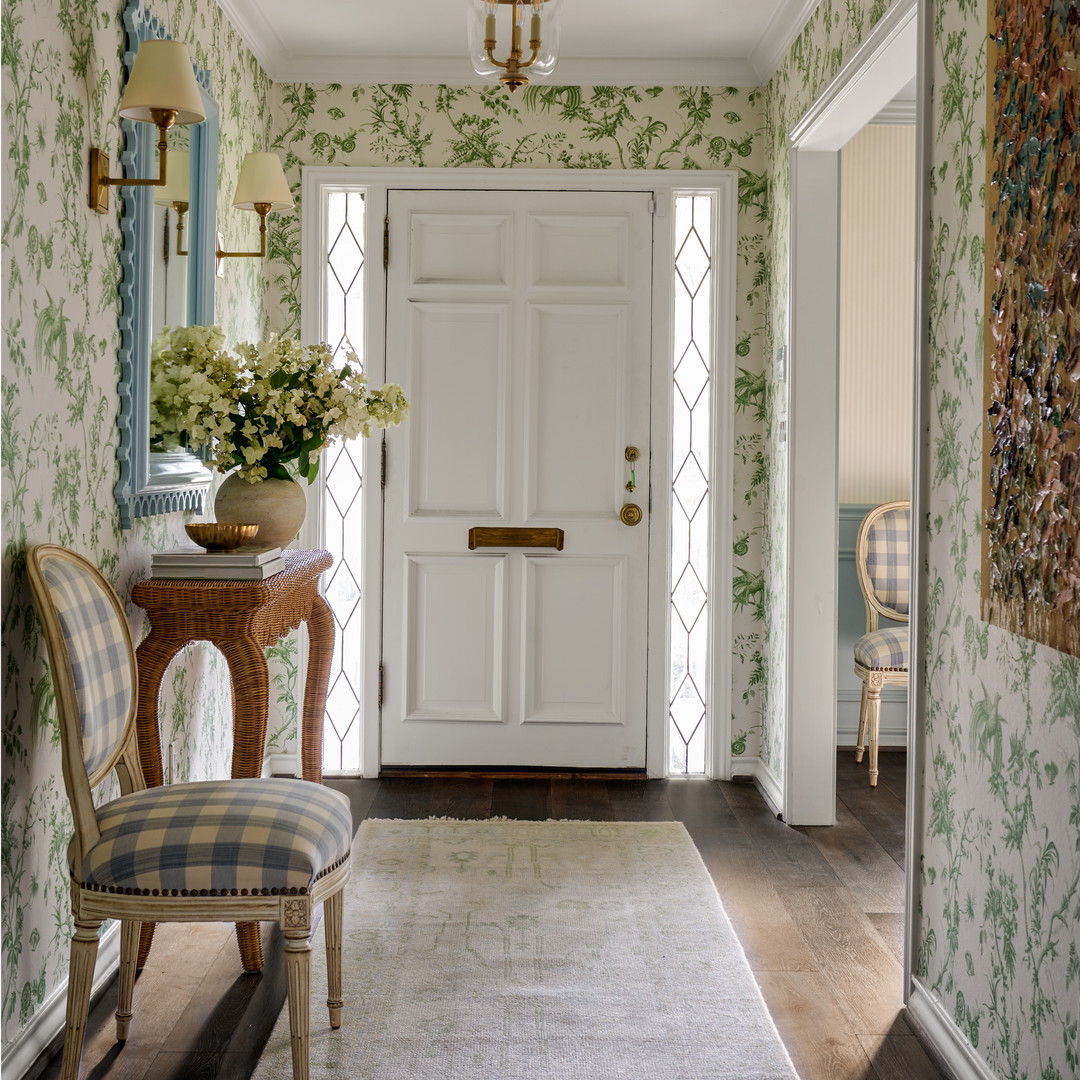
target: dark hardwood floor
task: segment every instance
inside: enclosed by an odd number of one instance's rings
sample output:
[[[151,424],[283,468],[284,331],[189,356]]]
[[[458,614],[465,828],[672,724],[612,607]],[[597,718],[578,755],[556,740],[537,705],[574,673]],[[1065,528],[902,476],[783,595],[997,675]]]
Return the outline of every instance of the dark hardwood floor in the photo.
[[[942,1076],[911,1033],[901,1002],[903,938],[905,754],[883,751],[878,789],[867,786],[866,765],[855,766],[851,751],[838,753],[838,822],[834,828],[791,828],[778,821],[753,785],[692,779],[646,780],[486,779],[427,778],[331,781],[350,798],[356,824],[367,817],[480,819],[503,816],[520,819],[677,820],[684,822],[713,878],[801,1080],[936,1080]],[[82,1075],[90,1080],[241,1080],[249,1078],[285,998],[281,942],[275,930],[265,934],[266,967],[260,975],[242,975],[230,925],[160,926],[147,966],[138,977],[131,1035],[123,1048],[114,1044],[115,985],[105,990],[90,1012]],[[58,1045],[29,1076],[59,1077]],[[315,1002],[313,1024],[326,1021]]]

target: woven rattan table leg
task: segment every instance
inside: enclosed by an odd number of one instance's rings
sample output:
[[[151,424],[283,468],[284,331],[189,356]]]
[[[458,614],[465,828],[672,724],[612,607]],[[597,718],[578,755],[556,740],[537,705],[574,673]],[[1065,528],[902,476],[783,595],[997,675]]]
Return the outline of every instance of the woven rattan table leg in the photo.
[[[269,700],[269,670],[263,646],[249,637],[239,637],[226,640],[214,640],[226,659],[231,675],[233,710],[233,745],[232,778],[253,778],[261,776]],[[244,971],[259,971],[263,966],[259,923],[237,924],[237,939]]]
[[[321,596],[315,595],[307,621],[309,647],[305,683],[302,726],[302,779],[322,783],[322,757],[325,711],[329,677],[333,655],[335,632],[333,615],[326,601]]]
[[[185,643],[152,630],[136,650],[138,677],[138,698],[136,720],[136,729],[141,768],[147,787],[160,786],[164,783],[158,714],[160,686],[169,664]],[[136,963],[138,969],[145,967],[153,940],[155,923],[143,923]]]
[[[158,715],[160,686],[169,663],[187,642],[151,630],[147,637],[141,642],[136,651],[138,674],[138,703],[136,719],[137,742],[144,779],[147,787],[160,786],[164,783]]]
[[[256,922],[236,923],[237,940],[241,957],[243,969],[247,972],[256,972],[261,970],[264,965],[264,960],[261,947],[260,924]]]

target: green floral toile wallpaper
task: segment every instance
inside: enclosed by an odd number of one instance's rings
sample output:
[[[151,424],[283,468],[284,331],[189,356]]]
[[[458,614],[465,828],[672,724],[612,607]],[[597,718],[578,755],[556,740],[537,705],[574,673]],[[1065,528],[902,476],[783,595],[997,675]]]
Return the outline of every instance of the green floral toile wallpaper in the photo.
[[[768,262],[766,354],[771,360],[787,340],[789,181],[788,135],[891,4],[883,0],[824,0],[816,8],[767,88],[766,104],[767,212],[772,238]],[[773,380],[771,363],[761,395],[764,432],[766,525],[763,560],[766,638],[763,663],[768,674],[760,758],[779,781],[784,775],[783,744],[786,704],[787,568],[785,554],[787,543],[787,446],[777,441],[778,424],[787,417],[787,384]]]
[[[995,1075],[1012,1080],[1059,1080],[1080,1075],[1077,1030],[1080,1019],[1080,661],[980,621],[980,557],[983,396],[985,110],[987,9],[978,0],[947,0],[934,8],[933,158],[930,164],[932,239],[929,303],[930,333],[927,549],[924,833],[918,908],[916,976],[934,994]]]
[[[738,302],[735,385],[729,388],[736,406],[736,472],[733,496],[734,540],[732,754],[757,755],[766,681],[764,628],[765,604],[761,555],[769,474],[761,425],[768,404],[763,372],[766,300],[768,293],[768,187],[763,144],[763,94],[760,90],[690,87],[530,87],[513,99],[500,88],[399,85],[358,86],[283,84],[276,86],[274,146],[282,152],[294,191],[299,193],[300,167],[307,165],[593,169],[733,169],[739,172]],[[300,325],[300,236],[298,218],[276,214],[272,220],[274,322],[295,333]],[[296,731],[272,733],[278,745],[290,747]]]
[[[117,392],[119,229],[115,212],[100,217],[86,205],[88,147],[105,147],[117,169],[121,132],[115,117],[121,82],[122,2],[3,0],[2,47],[5,154],[3,169],[3,550],[2,885],[3,992],[0,1001],[4,1053],[66,977],[70,924],[65,862],[70,820],[61,774],[54,695],[41,635],[23,573],[27,545],[51,541],[77,549],[101,566],[123,597],[147,571],[150,552],[184,540],[179,513],[145,520],[122,532],[114,500]],[[152,12],[192,47],[194,57],[212,73],[215,94],[222,106],[220,173],[221,190],[230,193],[243,155],[266,124],[269,85],[213,1],[175,2],[152,4]],[[227,775],[230,702],[223,664],[209,647],[191,646],[166,676],[161,705],[163,741],[174,746],[178,779]],[[232,337],[257,336],[264,327],[262,268],[238,259],[218,283],[218,317]],[[220,199],[219,221],[229,241],[247,238],[253,216],[231,212],[231,194]],[[142,611],[128,608],[137,638],[142,632]]]

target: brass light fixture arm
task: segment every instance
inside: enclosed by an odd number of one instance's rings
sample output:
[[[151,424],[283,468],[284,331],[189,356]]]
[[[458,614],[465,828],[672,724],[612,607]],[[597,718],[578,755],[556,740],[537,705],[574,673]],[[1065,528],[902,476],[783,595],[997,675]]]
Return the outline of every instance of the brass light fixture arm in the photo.
[[[267,227],[266,220],[272,204],[259,202],[254,204],[254,209],[259,215],[260,249],[256,251],[240,251],[236,252],[224,251],[219,247],[216,253],[218,259],[233,257],[265,257],[267,253]]]
[[[189,208],[189,203],[180,201],[174,201],[171,205],[177,215],[176,232],[176,249],[175,254],[178,256],[187,256],[190,252],[183,247],[184,217]]]
[[[109,188],[115,186],[161,187],[167,185],[168,141],[168,132],[175,122],[177,109],[152,109],[151,115],[160,132],[157,146],[159,166],[159,175],[155,178],[115,178],[110,176],[110,161],[107,154],[95,147],[90,149],[90,179],[89,204],[91,208],[103,214],[109,211]]]

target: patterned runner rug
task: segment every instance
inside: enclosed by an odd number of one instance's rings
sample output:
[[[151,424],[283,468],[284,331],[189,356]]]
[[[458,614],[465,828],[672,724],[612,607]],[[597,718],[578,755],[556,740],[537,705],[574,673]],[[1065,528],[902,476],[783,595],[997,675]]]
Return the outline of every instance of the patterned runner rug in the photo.
[[[680,822],[640,823],[368,820],[356,835],[352,878],[346,888],[344,943],[344,1017],[338,1032],[328,1027],[322,931],[313,945],[311,1076],[362,1080],[792,1080],[796,1076],[712,883],[691,839]],[[282,1012],[256,1072],[255,1080],[289,1080],[292,1074],[286,1009]]]

